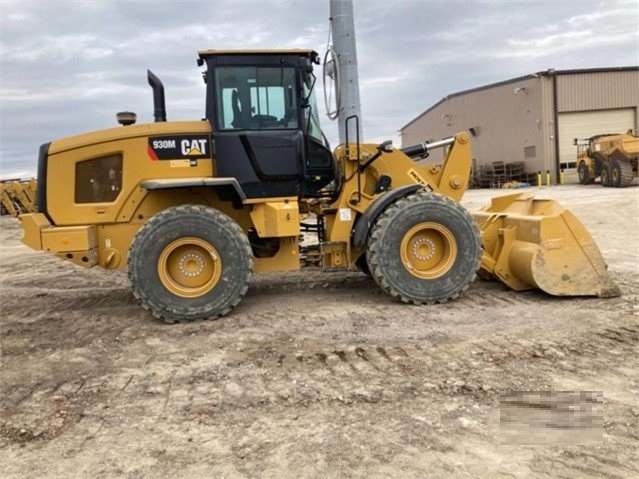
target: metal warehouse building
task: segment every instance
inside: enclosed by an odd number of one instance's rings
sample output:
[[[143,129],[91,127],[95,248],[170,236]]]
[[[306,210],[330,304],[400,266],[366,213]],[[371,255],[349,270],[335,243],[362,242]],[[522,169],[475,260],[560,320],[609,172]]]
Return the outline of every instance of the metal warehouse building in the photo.
[[[493,170],[493,178],[507,178],[506,172],[511,168],[513,172],[524,171],[524,178],[536,177],[535,172],[542,171],[544,180],[549,170],[552,183],[556,183],[563,169],[567,182],[578,182],[574,163],[578,152],[573,138],[585,139],[600,133],[622,133],[631,128],[636,132],[639,125],[639,67],[629,67],[570,70],[548,70],[453,94],[447,96],[400,129],[403,146],[440,139],[464,130],[469,131],[473,138],[473,166],[475,175]],[[442,158],[438,149],[428,161],[436,163]]]

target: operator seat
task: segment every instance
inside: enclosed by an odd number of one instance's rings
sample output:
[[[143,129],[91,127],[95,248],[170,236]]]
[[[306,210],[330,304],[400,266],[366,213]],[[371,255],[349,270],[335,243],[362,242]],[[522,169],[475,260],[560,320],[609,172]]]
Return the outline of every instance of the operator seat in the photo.
[[[232,105],[233,119],[231,125],[235,128],[242,128],[243,122],[242,114],[238,92],[234,89],[232,92],[232,96],[231,101]]]

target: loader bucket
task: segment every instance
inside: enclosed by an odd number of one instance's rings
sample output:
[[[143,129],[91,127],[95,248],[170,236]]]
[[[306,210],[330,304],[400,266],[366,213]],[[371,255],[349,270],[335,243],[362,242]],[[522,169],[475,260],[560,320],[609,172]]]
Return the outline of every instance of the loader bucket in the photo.
[[[610,277],[600,251],[589,233],[574,214],[553,200],[539,200],[533,198],[534,194],[528,192],[496,197],[491,200],[491,204],[472,214],[480,229],[484,250],[479,275],[498,279],[516,291],[531,289],[539,289],[549,294],[559,296],[588,296],[611,297],[620,296],[620,290]]]

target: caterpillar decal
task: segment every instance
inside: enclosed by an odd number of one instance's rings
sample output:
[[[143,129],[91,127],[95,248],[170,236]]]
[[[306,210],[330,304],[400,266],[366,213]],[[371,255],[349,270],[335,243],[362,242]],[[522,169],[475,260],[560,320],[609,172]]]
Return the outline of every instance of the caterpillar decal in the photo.
[[[148,137],[148,153],[152,161],[165,160],[187,159],[190,160],[211,158],[210,137],[206,135],[181,135],[175,136]]]

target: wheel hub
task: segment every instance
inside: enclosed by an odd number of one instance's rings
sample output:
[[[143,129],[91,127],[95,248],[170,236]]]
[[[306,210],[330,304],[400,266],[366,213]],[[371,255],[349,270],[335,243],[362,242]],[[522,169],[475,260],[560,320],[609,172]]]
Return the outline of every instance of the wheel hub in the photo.
[[[413,242],[413,254],[418,260],[423,261],[427,261],[433,258],[436,253],[436,247],[434,243],[430,238],[426,237],[420,237]]]
[[[165,247],[160,256],[158,263],[158,274],[163,285],[172,293],[182,297],[197,297],[207,293],[218,283],[221,274],[222,264],[218,253],[210,243],[201,239],[192,237],[186,237],[173,241]]]
[[[403,237],[400,248],[401,259],[406,269],[412,274],[421,279],[433,279],[441,277],[451,269],[457,256],[457,242],[449,229],[439,223],[425,222],[414,226]]]
[[[204,260],[199,253],[187,253],[180,258],[179,263],[179,267],[180,271],[184,276],[193,278],[201,274],[204,270]]]

